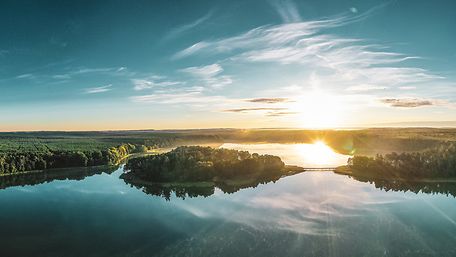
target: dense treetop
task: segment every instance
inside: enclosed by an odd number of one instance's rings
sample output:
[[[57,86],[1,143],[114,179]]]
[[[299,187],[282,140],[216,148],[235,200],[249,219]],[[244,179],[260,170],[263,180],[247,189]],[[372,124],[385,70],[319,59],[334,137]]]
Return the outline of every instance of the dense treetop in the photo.
[[[192,146],[182,146],[164,154],[134,158],[127,161],[126,168],[130,175],[147,181],[159,182],[180,181],[207,181],[221,179],[226,179],[244,177],[258,177],[281,174],[285,166],[279,157],[270,155],[260,155],[255,153],[251,154],[246,151],[239,151],[220,148],[216,149],[210,147]]]
[[[349,160],[349,165],[355,174],[376,175],[386,177],[416,178],[443,177],[456,177],[456,142],[445,142],[434,148],[425,151],[419,152],[400,153],[400,154],[394,152],[386,155],[378,155],[375,157],[359,156],[355,156]]]

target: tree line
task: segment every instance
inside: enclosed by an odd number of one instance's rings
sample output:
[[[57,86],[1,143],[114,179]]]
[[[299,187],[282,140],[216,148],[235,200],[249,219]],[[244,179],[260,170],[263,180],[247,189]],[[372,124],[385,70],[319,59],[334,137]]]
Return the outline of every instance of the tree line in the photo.
[[[12,174],[20,172],[35,170],[41,170],[53,168],[80,167],[101,165],[112,164],[116,164],[131,153],[148,150],[143,147],[130,144],[122,144],[116,147],[111,147],[105,150],[89,150],[81,151],[59,150],[52,150],[36,152],[12,152],[0,153],[0,174]]]
[[[415,178],[438,177],[456,177],[456,142],[445,142],[431,149],[420,152],[401,153],[399,154],[394,152],[386,155],[377,155],[376,157],[356,156],[348,160],[348,165],[354,173],[370,173],[384,176],[395,177]]]

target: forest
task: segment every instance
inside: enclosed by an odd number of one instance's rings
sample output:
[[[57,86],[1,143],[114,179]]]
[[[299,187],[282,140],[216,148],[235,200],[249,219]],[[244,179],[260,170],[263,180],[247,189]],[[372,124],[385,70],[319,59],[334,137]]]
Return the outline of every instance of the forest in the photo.
[[[79,167],[103,165],[112,165],[117,163],[130,154],[139,151],[143,151],[144,149],[131,144],[123,144],[116,147],[111,147],[106,150],[86,150],[82,151],[60,150],[52,150],[32,152],[18,152],[0,153],[0,175],[20,173],[25,171],[38,170],[42,170],[54,168]]]
[[[445,178],[456,177],[456,142],[442,142],[436,147],[420,152],[403,152],[399,154],[395,152],[383,155],[379,154],[375,157],[361,156],[354,156],[348,160],[348,166],[353,174],[384,177],[413,178]]]

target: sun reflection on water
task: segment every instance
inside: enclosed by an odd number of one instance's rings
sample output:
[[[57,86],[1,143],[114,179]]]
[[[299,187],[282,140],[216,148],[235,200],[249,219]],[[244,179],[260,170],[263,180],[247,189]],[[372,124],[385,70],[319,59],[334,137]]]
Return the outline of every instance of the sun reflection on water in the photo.
[[[240,144],[226,143],[221,146],[223,148],[248,151],[252,153],[267,154],[275,155],[281,157],[284,162],[289,165],[296,165],[308,168],[315,168],[336,167],[341,165],[345,165],[349,156],[337,153],[322,141],[317,141],[312,144],[279,144],[275,143],[261,144]]]
[[[323,165],[329,165],[333,163],[334,159],[338,159],[339,155],[323,142],[321,141],[317,141],[312,144],[298,144],[294,145],[295,149],[302,158],[306,160],[306,163],[319,167]]]

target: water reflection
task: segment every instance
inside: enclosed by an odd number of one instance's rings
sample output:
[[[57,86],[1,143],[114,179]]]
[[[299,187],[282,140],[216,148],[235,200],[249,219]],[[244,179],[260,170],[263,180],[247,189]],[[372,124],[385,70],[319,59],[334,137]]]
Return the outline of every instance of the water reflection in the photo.
[[[390,191],[408,192],[412,192],[416,194],[420,193],[431,194],[443,194],[443,195],[456,197],[456,181],[448,180],[445,179],[439,180],[408,181],[404,180],[384,179],[374,178],[360,177],[352,176],[352,178],[358,181],[369,183],[374,185],[375,187],[387,192]]]
[[[51,180],[48,174],[46,179],[31,179],[30,186],[0,190],[0,251],[3,256],[211,256],[456,256],[454,241],[456,237],[456,201],[454,184],[440,184],[437,189],[429,185],[402,184],[365,180],[327,172],[306,172],[282,178],[273,178],[270,183],[254,182],[226,188],[221,185],[206,187],[169,187],[165,189],[127,184],[120,178],[122,168],[113,173],[108,172],[93,176],[91,172],[77,172],[65,178],[59,177],[51,183],[40,183]],[[24,177],[21,183],[9,182],[2,187],[27,184]]]
[[[0,176],[0,189],[5,189],[10,187],[21,186],[29,186],[42,184],[51,182],[57,180],[82,180],[86,178],[94,175],[103,173],[110,174],[117,170],[120,167],[116,166],[105,165],[105,166],[86,167],[74,168],[51,169],[47,170],[27,173],[11,175],[4,176]]]
[[[278,181],[282,176],[272,176],[264,177],[260,179],[240,181],[237,181],[231,184],[220,182],[183,183],[178,184],[166,183],[155,183],[145,184],[136,182],[122,175],[121,177],[127,184],[140,190],[149,195],[162,197],[169,201],[171,200],[172,196],[183,199],[198,197],[207,197],[213,195],[216,189],[220,190],[224,193],[229,194],[234,193],[242,189],[249,188],[255,188],[259,185]]]

